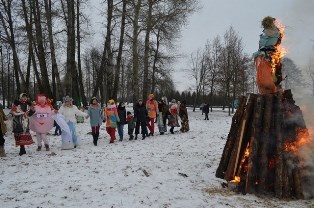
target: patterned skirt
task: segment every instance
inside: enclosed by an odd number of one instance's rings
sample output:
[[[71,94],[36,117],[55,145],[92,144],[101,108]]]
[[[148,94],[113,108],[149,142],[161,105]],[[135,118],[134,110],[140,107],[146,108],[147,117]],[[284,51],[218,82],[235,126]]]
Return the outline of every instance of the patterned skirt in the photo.
[[[30,133],[28,132],[24,132],[20,133],[14,133],[15,140],[16,142],[16,146],[29,145],[33,144],[34,142]]]
[[[189,131],[189,121],[187,117],[186,116],[182,116],[181,119],[181,126],[182,126],[180,130],[181,132],[185,132]]]

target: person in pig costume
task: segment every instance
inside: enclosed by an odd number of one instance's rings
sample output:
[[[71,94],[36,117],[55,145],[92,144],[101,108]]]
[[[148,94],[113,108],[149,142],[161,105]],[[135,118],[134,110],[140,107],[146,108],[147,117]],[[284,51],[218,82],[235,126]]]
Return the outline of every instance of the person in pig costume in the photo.
[[[50,150],[49,146],[49,142],[47,138],[47,133],[52,129],[54,125],[54,121],[53,116],[55,113],[53,108],[45,95],[39,94],[37,97],[36,103],[34,105],[35,114],[30,118],[30,129],[35,132],[36,132],[37,141],[37,145],[38,145],[37,151],[40,151],[42,147],[42,142],[43,140],[44,144],[46,151]]]

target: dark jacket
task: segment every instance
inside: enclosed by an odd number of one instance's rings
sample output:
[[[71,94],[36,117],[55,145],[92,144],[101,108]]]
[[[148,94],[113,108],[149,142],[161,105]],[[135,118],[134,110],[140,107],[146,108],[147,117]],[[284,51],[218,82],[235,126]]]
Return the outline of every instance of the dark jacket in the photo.
[[[134,109],[134,118],[136,118],[136,121],[139,122],[146,122],[147,116],[148,118],[148,113],[146,107],[144,103],[141,105],[138,103],[137,103]]]
[[[204,105],[203,110],[204,113],[207,114],[209,113],[209,104],[205,104],[207,105]]]
[[[118,121],[118,125],[122,125],[126,124],[126,111],[125,107],[123,107],[119,105],[117,109],[118,114],[120,121],[119,123]]]

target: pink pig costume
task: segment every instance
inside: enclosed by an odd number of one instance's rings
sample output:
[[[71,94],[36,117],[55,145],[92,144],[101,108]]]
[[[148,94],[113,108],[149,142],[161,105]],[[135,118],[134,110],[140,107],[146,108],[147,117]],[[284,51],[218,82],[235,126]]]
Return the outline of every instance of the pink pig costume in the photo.
[[[42,146],[42,141],[43,141],[47,152],[50,150],[49,146],[49,142],[47,138],[47,133],[53,128],[54,124],[54,120],[52,116],[55,114],[53,109],[49,102],[48,103],[47,99],[45,95],[39,95],[38,94],[36,103],[34,106],[35,113],[30,119],[30,129],[35,132],[36,132],[37,142],[38,146],[37,151],[40,151]]]

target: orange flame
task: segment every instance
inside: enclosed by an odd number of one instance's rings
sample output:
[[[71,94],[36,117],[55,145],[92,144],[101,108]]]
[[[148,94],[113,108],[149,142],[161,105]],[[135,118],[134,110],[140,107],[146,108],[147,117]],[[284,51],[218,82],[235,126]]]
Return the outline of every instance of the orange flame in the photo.
[[[276,72],[276,66],[281,63],[281,58],[287,54],[287,50],[283,47],[279,44],[275,45],[275,50],[271,55],[271,62],[273,79],[277,79],[276,78],[275,74]],[[275,24],[278,29],[280,34],[279,37],[282,40],[284,36],[285,29],[284,25],[283,25],[277,20],[276,19]],[[273,80],[275,81],[277,80]]]
[[[249,143],[246,148],[243,156],[241,162],[241,166],[240,164],[239,170],[243,169],[241,168],[244,167],[247,172],[248,167],[246,163],[245,165],[245,161],[248,161],[249,153],[250,155],[249,149],[250,151],[249,145]],[[234,176],[236,177],[232,180],[228,182],[235,183],[239,183],[241,180],[240,176]]]
[[[301,147],[310,143],[310,134],[308,130],[309,129],[303,128],[296,128],[296,141],[292,142],[288,142],[284,144],[284,151],[287,152],[293,152],[295,153],[299,151],[300,147]]]

